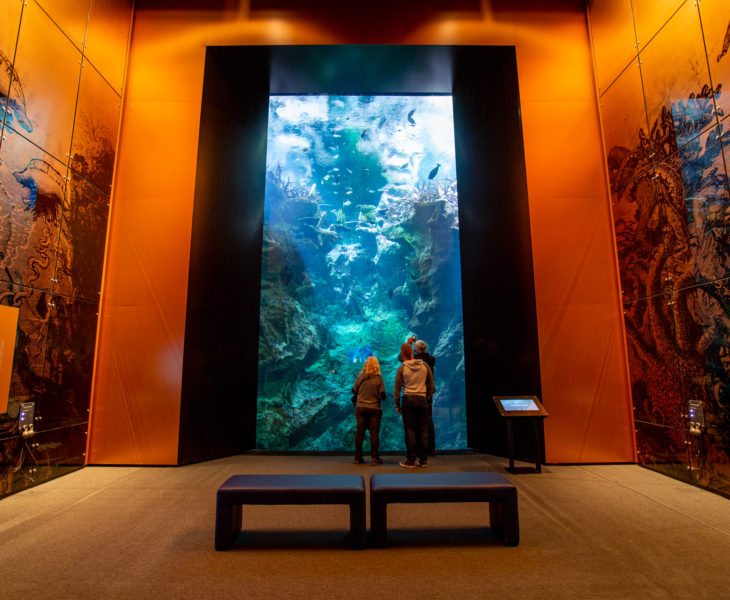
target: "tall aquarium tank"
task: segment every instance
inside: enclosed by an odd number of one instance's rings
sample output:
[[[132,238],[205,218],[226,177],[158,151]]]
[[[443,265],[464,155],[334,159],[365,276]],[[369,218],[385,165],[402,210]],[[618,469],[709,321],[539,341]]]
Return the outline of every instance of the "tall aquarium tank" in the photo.
[[[269,108],[258,363],[257,449],[281,451],[353,451],[355,422],[351,388],[368,355],[379,358],[387,396],[383,404],[380,442],[382,451],[405,449],[402,419],[394,410],[393,391],[400,347],[412,334],[428,343],[428,351],[436,357],[434,415],[437,449],[466,449],[466,428],[459,230],[452,96],[283,96],[270,96]]]

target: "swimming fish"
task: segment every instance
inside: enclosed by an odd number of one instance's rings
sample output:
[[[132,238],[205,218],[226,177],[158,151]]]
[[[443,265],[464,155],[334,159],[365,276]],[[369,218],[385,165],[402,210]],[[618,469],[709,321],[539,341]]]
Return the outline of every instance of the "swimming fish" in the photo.
[[[434,178],[437,174],[441,163],[437,163],[435,167],[431,170],[428,176],[429,181],[430,180]]]

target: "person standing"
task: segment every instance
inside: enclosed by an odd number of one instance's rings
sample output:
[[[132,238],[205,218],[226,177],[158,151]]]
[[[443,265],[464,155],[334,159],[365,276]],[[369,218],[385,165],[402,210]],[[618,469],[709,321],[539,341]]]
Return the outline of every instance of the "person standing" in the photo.
[[[352,389],[352,393],[357,396],[355,408],[356,426],[354,464],[363,464],[363,445],[366,429],[369,433],[371,450],[371,462],[373,467],[383,464],[379,454],[379,432],[382,413],[381,400],[386,398],[385,390],[378,359],[370,355],[366,360],[363,368],[357,377]]]
[[[428,436],[428,441],[427,448],[429,456],[435,456],[436,451],[435,440],[435,429],[433,419],[433,395],[428,400],[426,419],[426,424]],[[434,370],[435,362],[435,357],[427,352],[427,343],[422,340],[415,340],[413,344],[414,352],[414,358],[422,360],[429,366],[434,377],[435,383],[435,374]]]
[[[413,349],[406,343],[401,345],[401,353],[404,359],[396,373],[394,393],[395,408],[397,413],[403,415],[404,430],[407,455],[405,460],[400,463],[403,468],[428,467],[428,438],[426,422],[427,407],[430,399],[434,392],[433,374],[427,364],[423,360],[413,358]],[[401,391],[403,396],[401,405]]]

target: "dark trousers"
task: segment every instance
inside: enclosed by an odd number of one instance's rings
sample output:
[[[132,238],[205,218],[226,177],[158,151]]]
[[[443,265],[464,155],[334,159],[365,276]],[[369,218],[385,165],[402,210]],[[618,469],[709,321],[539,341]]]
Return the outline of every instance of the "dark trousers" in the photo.
[[[427,401],[426,424],[428,436],[428,441],[427,448],[428,454],[432,456],[435,455],[436,450],[435,441],[435,429],[433,419],[433,397]]]
[[[428,456],[428,431],[426,419],[429,404],[425,396],[419,396],[403,395],[402,409],[407,457],[410,461],[418,459],[425,462]]]
[[[382,414],[382,410],[376,409],[356,407],[355,413],[357,426],[355,438],[355,459],[361,459],[363,455],[363,445],[366,429],[369,433],[371,450],[371,457],[374,459],[380,458],[379,453],[379,431]]]

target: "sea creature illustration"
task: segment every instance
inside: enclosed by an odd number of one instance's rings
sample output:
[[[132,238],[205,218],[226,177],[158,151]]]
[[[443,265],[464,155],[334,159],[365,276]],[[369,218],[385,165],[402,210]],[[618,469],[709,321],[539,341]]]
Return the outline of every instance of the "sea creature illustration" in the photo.
[[[431,170],[428,176],[429,181],[430,180],[435,178],[439,170],[440,164],[441,163],[437,163],[435,167]]]
[[[14,69],[12,63],[6,54],[0,51],[0,72],[4,72],[8,77],[8,86],[4,85],[0,88],[0,97],[5,96],[7,99],[7,105],[3,107],[6,114],[6,122],[14,127],[13,120],[17,121],[17,124],[28,132],[33,132],[33,126],[28,117],[25,96],[17,73]]]
[[[413,109],[408,113],[407,118],[408,121],[411,126],[415,126],[416,124],[415,120],[412,118],[414,113],[415,113],[415,109]]]
[[[730,48],[730,21],[728,25],[723,42],[722,51],[717,57],[717,63],[723,58]]]

